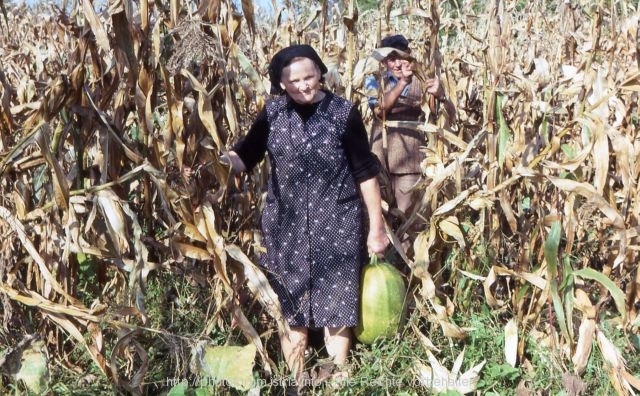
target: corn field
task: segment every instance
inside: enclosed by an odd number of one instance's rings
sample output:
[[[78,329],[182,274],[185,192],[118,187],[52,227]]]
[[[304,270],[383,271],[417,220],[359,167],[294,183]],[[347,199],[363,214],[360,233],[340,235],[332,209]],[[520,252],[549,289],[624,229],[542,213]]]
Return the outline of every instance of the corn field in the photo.
[[[410,125],[425,132],[425,158],[415,206],[405,217],[384,206],[395,251],[402,251],[398,236],[411,232],[414,243],[410,255],[395,253],[410,270],[412,312],[431,326],[431,333],[413,324],[404,331],[429,345],[434,334],[462,344],[473,330],[457,322],[481,303],[502,316],[505,361],[515,368],[528,363],[525,335],[554,351],[553,368],[580,377],[596,353],[606,364],[605,378],[620,396],[640,391],[640,379],[601,327],[604,318],[625,334],[638,336],[640,300],[640,228],[639,173],[640,11],[638,2],[593,0],[479,1],[379,1],[372,9],[359,9],[355,1],[273,2],[270,11],[249,1],[206,0],[161,2],[113,0],[100,4],[84,0],[33,6],[0,0],[0,310],[0,386],[22,378],[10,367],[28,358],[44,360],[44,373],[57,365],[76,366],[72,351],[88,356],[97,373],[122,393],[148,393],[149,336],[182,337],[191,349],[212,344],[209,334],[239,331],[245,345],[255,349],[255,366],[264,377],[276,373],[283,361],[267,347],[276,330],[287,331],[276,297],[256,263],[261,250],[259,224],[269,164],[262,164],[249,174],[233,176],[219,158],[244,135],[269,96],[267,65],[274,52],[289,44],[308,43],[318,50],[328,67],[326,86],[356,103],[369,124],[372,119],[363,85],[364,77],[381,70],[373,55],[381,37],[397,32],[409,37],[421,76],[439,76],[458,111],[456,124]],[[200,334],[181,334],[170,326],[153,326],[147,303],[149,280],[162,274],[197,285],[210,299]],[[416,379],[437,375],[442,367],[429,349],[430,360],[415,363]],[[182,361],[166,376],[183,377],[198,369]],[[475,383],[483,374],[481,363],[472,370]],[[45,388],[26,385],[35,393]],[[473,385],[460,393],[477,392]]]

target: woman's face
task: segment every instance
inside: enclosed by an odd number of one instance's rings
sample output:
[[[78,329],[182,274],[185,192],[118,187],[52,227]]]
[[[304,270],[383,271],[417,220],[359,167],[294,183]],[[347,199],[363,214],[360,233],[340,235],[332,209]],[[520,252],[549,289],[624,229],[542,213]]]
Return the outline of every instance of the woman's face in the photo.
[[[389,71],[397,78],[401,78],[403,75],[403,69],[410,70],[411,68],[411,63],[408,61],[399,57],[393,53],[384,59],[385,65],[388,71]]]
[[[294,59],[289,65],[282,70],[281,80],[280,85],[295,102],[301,104],[307,104],[314,103],[321,99],[323,95],[320,86],[321,73],[317,65],[311,60],[307,58]]]

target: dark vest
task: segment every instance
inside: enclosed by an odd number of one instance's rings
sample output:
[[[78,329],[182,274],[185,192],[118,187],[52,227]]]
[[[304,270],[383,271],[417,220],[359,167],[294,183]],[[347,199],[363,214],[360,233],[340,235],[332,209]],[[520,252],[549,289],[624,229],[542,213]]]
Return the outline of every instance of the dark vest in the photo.
[[[328,92],[316,111],[305,123],[293,108],[290,97],[284,95],[268,103],[266,107],[270,127],[267,145],[271,168],[267,197],[262,219],[265,253],[261,258],[263,266],[269,270],[271,284],[278,295],[285,315],[293,326],[353,326],[357,321],[357,308],[360,268],[364,261],[362,238],[362,215],[363,205],[358,188],[349,167],[342,141],[352,103]]]

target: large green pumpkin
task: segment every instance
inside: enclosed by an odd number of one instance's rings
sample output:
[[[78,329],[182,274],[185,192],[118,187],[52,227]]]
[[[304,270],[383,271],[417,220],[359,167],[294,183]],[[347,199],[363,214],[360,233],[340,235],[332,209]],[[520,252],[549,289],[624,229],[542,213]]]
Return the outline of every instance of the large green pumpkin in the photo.
[[[404,306],[406,290],[404,280],[400,272],[395,267],[384,261],[379,262],[374,254],[370,263],[363,268],[361,276],[361,289],[359,309],[359,321],[354,332],[359,341],[366,344],[371,344],[379,338],[393,337],[399,330],[404,318]]]

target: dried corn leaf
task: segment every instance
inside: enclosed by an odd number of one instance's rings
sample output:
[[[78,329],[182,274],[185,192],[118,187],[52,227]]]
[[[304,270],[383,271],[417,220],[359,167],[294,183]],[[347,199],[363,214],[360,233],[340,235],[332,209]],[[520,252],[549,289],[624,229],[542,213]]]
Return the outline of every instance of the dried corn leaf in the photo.
[[[182,224],[183,228],[183,234],[194,241],[206,243],[207,239],[206,238],[198,229],[195,225],[188,223],[184,223]]]
[[[307,18],[303,25],[298,28],[297,29],[298,33],[303,32],[307,30],[321,14],[322,10],[322,7],[318,6],[317,6],[312,9],[309,9]]]
[[[448,178],[454,175],[462,164],[470,154],[472,149],[484,138],[485,133],[479,133],[474,138],[467,146],[464,152],[460,154],[457,158],[442,171],[438,172],[426,188],[419,205],[416,204],[409,217],[399,228],[397,232],[400,236],[404,234],[418,218],[418,213],[431,202],[433,195],[437,193]]]
[[[131,22],[128,18],[127,13],[123,11],[118,11],[110,9],[113,26],[113,30],[115,37],[116,48],[123,52],[126,58],[129,68],[134,76],[139,75],[138,66],[139,62],[136,56],[136,52],[133,45],[138,46],[140,45],[130,31]],[[127,4],[129,0],[124,0],[125,4]],[[110,5],[113,6],[114,2]]]
[[[122,208],[129,218],[131,227],[133,231],[132,247],[135,254],[135,263],[129,276],[129,285],[130,289],[135,296],[135,304],[137,309],[143,316],[143,323],[146,322],[146,312],[144,302],[144,295],[143,290],[146,286],[148,274],[152,270],[156,269],[157,266],[148,261],[148,251],[146,246],[142,242],[143,232],[138,220],[137,215],[132,211],[127,203],[123,203]]]
[[[149,22],[149,0],[141,0],[139,5],[140,9],[140,27],[142,31],[146,33],[148,32]],[[127,14],[128,16],[131,14]]]
[[[206,92],[202,86],[198,98],[198,113],[200,118],[216,145],[216,148],[221,151],[226,153],[225,146],[222,142],[214,117],[212,108],[211,95],[218,89],[218,85],[210,92]],[[188,75],[192,77],[192,84],[197,80],[189,74]]]
[[[178,17],[180,14],[181,5],[181,1],[179,0],[170,0],[169,3],[170,13],[170,17],[168,25],[172,28],[178,26],[179,22]]]
[[[244,17],[247,21],[251,35],[254,35],[256,32],[255,15],[253,1],[251,0],[242,0],[241,3],[242,8]]]
[[[434,293],[430,293],[424,297],[432,298],[435,297],[435,287],[429,273],[430,258],[429,254],[429,250],[435,242],[437,233],[436,230],[436,221],[434,217],[430,221],[430,228],[428,232],[426,231],[420,232],[414,241],[414,264],[412,268],[413,274],[424,281],[427,280],[432,288],[428,288]],[[397,251],[402,252],[404,251],[398,238],[394,236],[394,245]],[[422,293],[427,291],[423,284]]]
[[[28,306],[38,307],[47,312],[64,315],[68,315],[77,318],[96,322],[99,321],[99,317],[82,307],[77,305],[64,305],[47,300],[39,294],[35,292],[27,290],[20,292],[19,291],[4,285],[0,285],[0,291],[12,299]]]
[[[624,373],[628,373],[626,367],[626,362],[618,349],[605,335],[602,331],[597,330],[596,335],[598,345],[604,359],[607,364],[607,370],[613,386],[619,394],[634,394],[632,387],[625,377]]]
[[[588,294],[584,290],[580,289],[576,289],[575,292],[574,302],[574,306],[579,310],[584,313],[585,316],[590,319],[594,319],[596,316],[596,310],[590,300]]]
[[[150,57],[152,58],[150,64],[153,70],[157,70],[161,56],[162,46],[161,47],[160,32],[162,19],[158,18],[155,23],[151,32],[152,42],[151,49],[152,49]],[[148,0],[142,0],[144,4],[148,4]],[[142,27],[143,30],[147,30],[146,29],[143,22]],[[148,21],[147,17],[143,17],[144,19]]]
[[[512,139],[512,134],[506,121],[502,109],[503,105],[504,95],[502,94],[496,94],[496,111],[498,126],[498,135],[499,133],[497,152],[498,150],[498,164],[500,168],[502,168],[508,151],[509,143]]]
[[[45,127],[46,124],[44,122],[39,124],[29,132],[14,145],[4,157],[0,163],[0,176],[6,171],[6,167],[14,160],[21,155],[32,142],[36,141],[41,128]]]
[[[504,333],[505,340],[504,353],[506,362],[513,367],[515,367],[517,362],[518,354],[518,326],[515,318],[511,318],[505,326]]]
[[[456,268],[457,271],[462,274],[474,280],[481,281],[485,281],[486,279],[486,277],[474,274],[470,272]]]
[[[426,19],[428,23],[432,23],[430,16],[428,12],[420,8],[412,7],[400,7],[395,9],[390,12],[390,17],[411,16],[420,17]]]
[[[473,186],[473,187],[464,191],[457,196],[453,199],[447,202],[438,208],[433,212],[433,216],[438,216],[443,215],[453,210],[469,197],[470,195],[478,190],[477,186]]]
[[[640,379],[625,370],[625,371],[622,372],[622,377],[626,382],[637,390],[640,390]]]
[[[233,259],[242,264],[244,276],[251,291],[274,319],[278,326],[280,332],[289,332],[289,326],[283,315],[281,306],[277,296],[271,287],[265,275],[251,261],[242,251],[237,245],[230,244],[225,246],[225,250]]]
[[[225,112],[225,117],[229,126],[230,131],[233,135],[238,136],[240,131],[239,127],[238,116],[236,110],[237,106],[234,100],[234,96],[232,93],[230,83],[226,83],[224,87],[225,95],[225,104],[224,108]],[[225,153],[224,145],[219,148]]]
[[[47,317],[56,323],[70,335],[76,342],[85,347],[91,356],[94,362],[100,369],[104,375],[110,375],[110,368],[106,365],[106,361],[103,355],[93,346],[87,344],[79,329],[69,320],[58,314],[52,313],[46,313]]]
[[[123,256],[127,254],[129,250],[129,234],[126,220],[119,197],[110,189],[104,189],[96,192],[94,200],[95,205],[101,212],[108,230],[109,235],[118,255]]]
[[[609,167],[609,142],[604,127],[603,123],[596,120],[595,124],[596,128],[592,131],[594,138],[594,142],[592,151],[592,155],[595,171],[593,184],[598,194],[602,194],[606,185]]]
[[[486,301],[489,306],[495,308],[504,305],[504,301],[496,298],[491,290],[491,286],[494,284],[497,279],[496,273],[494,269],[496,267],[492,267],[483,283],[484,293]]]
[[[109,43],[109,39],[106,31],[103,25],[95,11],[92,2],[89,0],[82,0],[83,12],[87,21],[93,32],[97,43],[99,47],[103,50],[104,54],[111,54],[111,49]]]
[[[580,167],[583,166],[584,162],[591,153],[593,148],[593,144],[589,144],[582,149],[579,153],[575,154],[566,162],[558,163],[548,160],[543,160],[541,163],[544,167],[554,169],[563,169],[571,171],[574,171]]]
[[[427,352],[430,367],[417,360],[414,363],[413,370],[416,375],[416,380],[426,388],[437,393],[451,391],[456,391],[462,394],[466,394],[475,392],[480,376],[480,372],[486,361],[484,361],[470,369],[461,375],[456,372],[451,372],[438,361],[432,353]],[[464,349],[456,359],[455,366],[459,369],[464,356]]]
[[[518,229],[517,220],[506,192],[504,189],[499,192],[499,198],[501,209],[502,207],[503,214],[506,219],[510,229],[513,234],[518,234]]]
[[[628,72],[626,77],[624,81],[620,84],[619,89],[623,90],[627,90],[636,92],[640,92],[640,73],[637,69]]]
[[[231,289],[231,282],[228,276],[226,263],[227,257],[225,249],[225,242],[221,235],[218,234],[217,229],[215,212],[210,203],[206,203],[201,206],[200,216],[202,216],[203,223],[206,230],[207,240],[207,249],[211,254],[217,274],[230,292]]]
[[[140,165],[144,160],[143,156],[139,154],[136,150],[132,149],[122,141],[121,137],[118,135],[112,127],[112,123],[109,116],[103,111],[98,108],[94,102],[89,91],[87,87],[85,87],[85,97],[99,116],[100,119],[112,138],[122,147],[126,156],[137,165]]]
[[[582,375],[587,365],[591,352],[595,336],[596,326],[595,321],[584,316],[579,328],[579,334],[575,352],[572,358],[572,361],[574,365],[574,372],[578,375]]]
[[[466,249],[466,241],[461,229],[457,217],[451,216],[445,219],[441,220],[438,224],[439,229],[444,233],[449,236],[455,239],[456,241],[462,249]]]
[[[22,244],[33,260],[38,266],[38,268],[47,288],[51,288],[73,304],[80,303],[77,299],[69,295],[52,275],[44,260],[40,255],[38,251],[26,234],[23,224],[15,218],[9,210],[1,206],[0,207],[0,216],[17,235]]]
[[[259,335],[244,314],[239,306],[233,306],[232,312],[245,337],[255,346],[264,363],[263,367],[269,374],[276,367],[275,363],[269,358],[264,348]]]
[[[443,336],[456,339],[465,339],[468,335],[468,331],[453,323],[448,320],[439,319],[438,322],[443,332]]]
[[[599,194],[593,186],[587,183],[575,181],[570,179],[565,179],[553,177],[549,177],[549,179],[554,185],[562,190],[575,193],[587,198],[589,202],[594,204],[610,221],[612,225],[618,229],[625,229],[624,221],[619,212],[608,203],[601,194]]]
[[[171,244],[176,247],[183,256],[198,260],[203,260],[203,261],[212,259],[211,253],[206,249],[201,248],[185,243],[175,241]]]
[[[55,160],[45,134],[45,130],[49,128],[45,125],[38,129],[36,139],[43,155],[52,173],[52,180],[55,202],[60,209],[65,210],[68,208],[69,194],[69,188],[62,168],[57,160]]]
[[[153,112],[151,103],[153,99],[153,81],[152,77],[145,68],[141,68],[137,77],[138,81],[136,87],[135,100],[140,120],[141,138],[142,142],[147,144],[148,136],[153,133]]]
[[[420,342],[425,349],[425,351],[431,351],[440,352],[440,349],[436,347],[430,339],[424,334],[420,330],[415,324],[416,323],[411,322],[411,326],[414,331],[414,334],[417,335]]]
[[[125,388],[131,393],[140,394],[142,390],[142,382],[148,370],[149,362],[147,354],[145,350],[140,343],[134,339],[141,334],[141,330],[137,329],[132,330],[121,331],[117,342],[113,349],[110,358],[110,366],[112,378],[117,385]],[[135,360],[139,366],[129,381],[120,376],[118,369],[118,359],[125,359],[132,351],[138,356]]]

